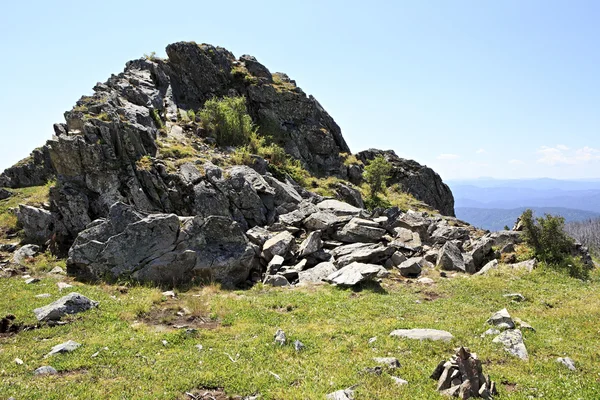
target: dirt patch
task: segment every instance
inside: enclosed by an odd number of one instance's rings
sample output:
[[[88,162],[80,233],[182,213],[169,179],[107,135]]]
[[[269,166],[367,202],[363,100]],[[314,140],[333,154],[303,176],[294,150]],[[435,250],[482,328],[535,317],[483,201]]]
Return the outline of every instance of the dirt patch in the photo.
[[[517,390],[517,385],[518,384],[507,381],[502,381],[501,383],[504,387],[505,391],[509,393],[516,392]]]
[[[186,393],[179,399],[184,400],[241,400],[244,398],[241,396],[229,396],[224,393],[223,389],[195,389]]]
[[[176,305],[170,302],[165,302],[160,305],[155,307],[150,311],[141,317],[141,322],[153,326],[169,329],[214,329],[220,326],[220,321],[212,319],[206,315],[200,315],[196,313],[191,313],[187,310]]]
[[[443,297],[441,294],[433,291],[422,291],[421,294],[423,296],[423,300],[428,301],[433,301]]]
[[[4,317],[0,319],[0,337],[5,337],[13,335],[23,331],[26,331],[36,329],[40,326],[38,325],[27,325],[20,323],[16,321],[16,316],[12,315],[13,314],[9,314]]]

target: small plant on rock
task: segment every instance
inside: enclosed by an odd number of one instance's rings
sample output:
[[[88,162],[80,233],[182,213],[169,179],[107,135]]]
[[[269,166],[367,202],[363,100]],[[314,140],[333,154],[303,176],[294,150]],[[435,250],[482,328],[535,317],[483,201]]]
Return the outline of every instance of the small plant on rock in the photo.
[[[390,177],[392,166],[383,156],[379,155],[372,160],[365,168],[363,177],[370,189],[371,196],[376,197],[378,193],[384,193],[386,182]]]

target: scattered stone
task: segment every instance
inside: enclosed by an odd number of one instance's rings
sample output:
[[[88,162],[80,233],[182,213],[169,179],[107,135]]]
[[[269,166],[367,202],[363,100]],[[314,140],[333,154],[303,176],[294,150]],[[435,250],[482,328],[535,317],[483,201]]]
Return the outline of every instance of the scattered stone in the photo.
[[[59,291],[65,290],[63,289],[73,288],[73,285],[67,284],[69,283],[61,282],[57,282],[57,287],[58,285]]]
[[[335,392],[326,395],[326,399],[329,400],[354,400],[354,390],[351,388],[350,388],[343,390],[339,390]]]
[[[417,282],[418,283],[426,285],[431,285],[435,283],[433,279],[427,277],[423,277],[418,279]]]
[[[483,266],[475,275],[483,275],[489,272],[490,270],[497,269],[499,266],[498,260],[494,259]]]
[[[362,210],[347,203],[336,200],[330,200],[325,200],[317,204],[317,208],[318,208],[322,211],[330,212],[337,216],[356,215],[360,214]]]
[[[510,265],[511,268],[516,269],[524,269],[528,271],[528,272],[532,272],[537,266],[537,261],[536,259],[533,259],[529,260]]]
[[[13,195],[12,192],[9,191],[4,188],[0,188],[0,200],[4,200],[12,196]]]
[[[108,351],[109,349],[108,347],[104,347],[102,348],[98,351],[92,354],[91,357],[91,358],[95,358],[99,356],[99,354],[103,351]]]
[[[377,366],[373,367],[366,367],[364,370],[365,373],[373,374],[377,375],[381,375],[383,371],[383,370],[380,366]]]
[[[395,252],[394,248],[385,246],[380,243],[376,244],[355,243],[339,247],[338,248],[331,250],[331,255],[335,258],[335,262],[338,267],[343,267],[355,262],[363,263],[380,264],[389,258]]]
[[[26,265],[25,263],[32,258],[42,250],[38,245],[29,244],[22,247],[14,252],[12,259],[13,263],[21,265]]]
[[[268,371],[275,379],[279,381],[283,379],[277,374],[271,371]]]
[[[8,244],[1,244],[0,247],[0,252],[4,252],[11,253],[15,251],[18,247],[18,243],[10,243]]]
[[[483,374],[482,364],[475,353],[470,353],[468,349],[461,347],[453,357],[448,361],[441,361],[432,373],[431,378],[438,381],[437,391],[446,396],[454,397],[458,397],[462,399],[477,398],[491,399],[491,397],[497,395],[495,383],[488,377]]]
[[[58,354],[66,353],[71,352],[75,350],[81,346],[81,344],[71,340],[67,341],[67,342],[54,346],[51,350],[45,357],[49,357]]]
[[[372,359],[376,362],[376,363],[384,365],[390,369],[394,369],[399,368],[401,367],[400,363],[398,359],[394,357],[376,357]]]
[[[572,371],[576,371],[575,361],[568,357],[563,357],[565,358],[557,358],[557,362],[563,365]]]
[[[288,256],[291,249],[295,242],[293,235],[287,231],[283,231],[266,241],[263,247],[262,256],[265,260],[270,261],[275,255],[279,255],[285,258]]]
[[[368,344],[370,344],[374,343],[377,339],[377,337],[373,337],[368,340]]]
[[[197,351],[201,351],[203,350],[203,346],[202,344],[198,344],[194,346],[199,350]]]
[[[446,331],[441,330],[429,329],[415,328],[417,329],[403,329],[395,330],[390,333],[390,336],[394,336],[402,338],[414,339],[421,340],[431,340],[436,341],[438,340],[449,341],[454,338],[452,334]]]
[[[523,360],[528,360],[528,353],[523,340],[523,336],[520,330],[516,329],[511,329],[503,332],[492,341],[495,343],[502,343],[506,351],[511,354]]]
[[[279,287],[290,286],[290,284],[288,280],[283,275],[279,275],[277,274],[275,275],[267,275],[264,280],[263,283],[266,285],[274,286],[275,287]]]
[[[521,302],[525,301],[525,297],[522,294],[518,293],[509,293],[511,294],[506,294],[502,296],[516,302]]]
[[[528,323],[524,321],[519,318],[514,318],[515,323],[519,326],[519,329],[524,330],[529,330],[535,332],[535,329]]]
[[[23,360],[22,360],[19,358],[15,358],[14,362],[18,365],[22,365],[24,364]]]
[[[487,330],[480,336],[483,338],[487,336],[494,335],[498,335],[502,332],[500,330],[493,328],[491,328]]]
[[[421,266],[422,258],[420,257],[412,257],[403,262],[397,267],[403,277],[415,277],[419,276],[422,270]]]
[[[50,366],[42,366],[34,371],[34,375],[53,375],[58,374],[57,370]]]
[[[278,272],[281,268],[283,265],[285,261],[283,257],[279,255],[275,255],[268,264],[267,266],[267,270],[268,274],[274,274]]]
[[[402,386],[403,385],[407,385],[408,383],[409,382],[405,380],[395,376],[390,375],[390,376],[394,382],[398,385]]]
[[[73,292],[46,306],[38,308],[33,311],[39,321],[54,321],[59,320],[64,316],[68,314],[74,314],[89,310],[89,309],[97,307],[99,303],[88,298],[78,293]]]
[[[297,340],[294,343],[294,347],[297,352],[298,352],[304,349],[305,347],[305,346],[301,341]]]
[[[31,284],[39,282],[41,280],[38,278],[30,278],[26,280],[25,279],[25,284]]]
[[[274,339],[275,343],[277,343],[282,346],[285,345],[287,340],[286,335],[284,331],[280,329],[278,329],[275,334]]]
[[[505,308],[493,314],[487,321],[487,323],[496,327],[501,330],[506,329],[512,329],[516,327],[513,320],[508,312],[506,308]]]
[[[378,278],[386,277],[390,273],[381,266],[372,264],[366,264],[357,262],[353,262],[328,276],[323,280],[335,285],[347,287],[354,286],[358,284]]]
[[[48,273],[53,274],[64,274],[65,272],[63,268],[59,266],[56,266]]]
[[[379,227],[378,223],[369,220],[358,218],[354,218],[349,222],[336,234],[336,238],[342,242],[353,243],[359,242],[364,243],[374,243],[378,241],[386,234],[386,230]]]
[[[176,298],[176,294],[173,290],[169,290],[169,291],[162,292],[161,294],[166,297],[171,298]]]
[[[386,262],[385,267],[388,268],[397,267],[407,260],[407,259],[408,258],[398,251],[396,251]]]
[[[250,241],[256,245],[262,247],[267,240],[274,236],[274,234],[266,229],[262,227],[256,226],[247,231],[246,234]]]
[[[167,340],[161,340],[162,345],[166,347],[169,344]]]

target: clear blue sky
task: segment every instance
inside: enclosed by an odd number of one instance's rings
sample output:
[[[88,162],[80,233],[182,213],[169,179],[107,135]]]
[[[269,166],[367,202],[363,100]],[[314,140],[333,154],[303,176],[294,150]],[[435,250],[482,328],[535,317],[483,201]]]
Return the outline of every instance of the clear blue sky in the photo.
[[[236,55],[252,54],[272,71],[281,71],[289,74],[308,93],[313,94],[338,122],[353,152],[372,147],[396,150],[399,155],[431,166],[446,179],[485,176],[508,178],[533,177],[572,178],[599,178],[600,170],[600,1],[511,0],[507,1],[294,1],[192,1],[14,1],[4,0],[0,17],[0,46],[4,55],[0,64],[0,170],[13,164],[51,137],[53,122],[62,122],[62,112],[71,108],[80,95],[89,94],[95,83],[123,70],[125,62],[155,50],[161,56],[167,44],[184,39],[224,46]]]

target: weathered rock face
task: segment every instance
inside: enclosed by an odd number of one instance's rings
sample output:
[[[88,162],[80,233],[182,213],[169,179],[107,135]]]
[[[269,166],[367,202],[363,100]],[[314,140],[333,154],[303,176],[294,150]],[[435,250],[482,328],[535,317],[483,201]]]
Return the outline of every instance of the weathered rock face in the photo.
[[[357,158],[366,164],[381,154],[386,160],[392,164],[392,173],[387,185],[400,184],[402,189],[411,194],[416,198],[421,201],[440,211],[443,215],[454,216],[454,199],[451,190],[433,170],[414,161],[400,158],[391,150],[386,151],[374,149],[370,149],[356,154]]]
[[[256,256],[254,248],[246,238],[239,224],[227,217],[211,216],[207,218],[197,217],[179,217],[173,214],[157,214],[145,215],[122,203],[117,203],[111,207],[108,219],[95,221],[79,234],[69,253],[67,264],[67,272],[85,279],[102,279],[132,278],[138,281],[170,285],[198,281],[218,281],[229,287],[240,285],[246,281],[252,268],[256,265]]]
[[[18,188],[43,185],[55,176],[55,172],[50,160],[48,149],[45,146],[33,151],[30,156],[4,171],[0,176],[0,187]]]

